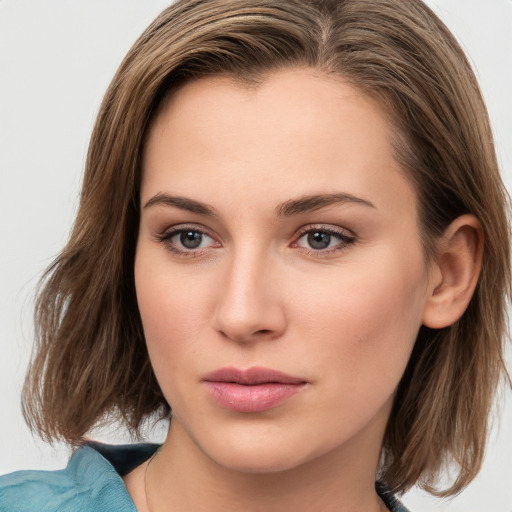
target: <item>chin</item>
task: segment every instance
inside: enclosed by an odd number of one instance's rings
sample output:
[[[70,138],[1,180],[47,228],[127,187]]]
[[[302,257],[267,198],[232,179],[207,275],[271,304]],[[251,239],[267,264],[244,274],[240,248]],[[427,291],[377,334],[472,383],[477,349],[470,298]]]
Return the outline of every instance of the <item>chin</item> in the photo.
[[[234,449],[228,452],[224,451],[216,456],[218,454],[211,454],[212,459],[219,465],[230,471],[241,473],[256,474],[266,474],[283,472],[292,470],[303,464],[310,457],[297,457],[297,454],[284,453],[284,451],[268,450],[261,447],[256,447],[252,450],[245,447],[240,450]]]
[[[266,474],[290,471],[319,458],[336,448],[330,444],[322,443],[315,443],[314,437],[303,432],[299,433],[288,430],[284,432],[277,432],[273,428],[249,429],[245,432],[229,432],[229,428],[219,430],[220,436],[203,440],[195,438],[203,452],[216,464],[230,471],[252,474]]]

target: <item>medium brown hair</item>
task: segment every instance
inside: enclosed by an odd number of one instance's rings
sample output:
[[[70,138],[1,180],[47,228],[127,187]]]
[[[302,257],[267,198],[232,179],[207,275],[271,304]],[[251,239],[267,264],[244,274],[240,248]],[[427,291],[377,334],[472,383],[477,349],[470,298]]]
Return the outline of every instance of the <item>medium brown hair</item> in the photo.
[[[94,424],[110,415],[119,415],[135,433],[148,415],[170,411],[151,369],[135,295],[133,266],[138,228],[142,149],[149,124],[166,94],[191,80],[222,73],[249,85],[272,71],[288,67],[308,67],[338,76],[381,102],[394,125],[396,157],[417,190],[422,238],[427,255],[433,256],[433,244],[453,219],[468,212],[480,220],[485,238],[482,272],[474,295],[461,320],[442,330],[421,329],[410,362],[399,385],[384,440],[380,478],[398,493],[417,483],[437,494],[450,495],[462,490],[478,472],[483,458],[489,415],[498,382],[505,371],[503,352],[506,327],[505,306],[510,293],[510,252],[507,196],[500,178],[488,117],[474,74],[458,43],[440,20],[419,0],[180,0],[164,11],[145,31],[125,57],[104,98],[91,139],[78,213],[68,244],[43,277],[36,307],[37,348],[24,390],[24,413],[30,426],[47,439],[62,438],[75,445]],[[455,461],[459,474],[449,489],[437,492],[433,486],[444,464]]]

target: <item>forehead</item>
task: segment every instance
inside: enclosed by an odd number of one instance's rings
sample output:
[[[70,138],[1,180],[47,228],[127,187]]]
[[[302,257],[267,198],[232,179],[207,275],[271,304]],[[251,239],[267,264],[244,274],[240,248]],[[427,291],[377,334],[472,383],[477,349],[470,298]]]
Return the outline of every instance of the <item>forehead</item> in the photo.
[[[288,69],[268,75],[259,84],[247,87],[228,77],[208,77],[187,84],[168,97],[151,125],[144,154],[142,194],[157,193],[164,188],[179,189],[180,193],[193,186],[196,194],[208,196],[213,186],[220,197],[229,184],[229,194],[249,195],[254,194],[272,195],[284,189],[291,196],[343,188],[343,192],[361,195],[370,194],[387,185],[391,176],[396,181],[404,181],[403,173],[394,156],[392,140],[395,132],[386,113],[377,102],[341,80],[307,69]]]
[[[198,128],[238,128],[239,124],[250,122],[246,127],[277,139],[280,128],[287,127],[282,136],[293,135],[297,138],[325,138],[325,132],[331,128],[332,117],[367,114],[373,117],[372,124],[376,130],[383,128],[392,135],[390,117],[380,103],[346,82],[338,75],[327,75],[323,72],[308,68],[288,68],[247,80],[229,76],[217,76],[205,77],[189,82],[170,92],[164,100],[150,126],[150,133],[168,128],[170,117],[184,130],[191,126],[199,136]],[[237,137],[243,135],[237,131]]]

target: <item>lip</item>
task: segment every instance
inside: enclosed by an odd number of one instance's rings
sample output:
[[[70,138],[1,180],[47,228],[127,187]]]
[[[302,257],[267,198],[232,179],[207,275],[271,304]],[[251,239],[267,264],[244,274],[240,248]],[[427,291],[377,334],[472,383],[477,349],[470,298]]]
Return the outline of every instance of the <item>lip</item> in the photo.
[[[206,375],[203,380],[210,395],[220,406],[238,412],[261,412],[276,407],[306,387],[307,382],[303,379],[288,375],[282,372],[262,367],[253,367],[246,369],[240,369],[233,367],[226,367],[214,371]]]

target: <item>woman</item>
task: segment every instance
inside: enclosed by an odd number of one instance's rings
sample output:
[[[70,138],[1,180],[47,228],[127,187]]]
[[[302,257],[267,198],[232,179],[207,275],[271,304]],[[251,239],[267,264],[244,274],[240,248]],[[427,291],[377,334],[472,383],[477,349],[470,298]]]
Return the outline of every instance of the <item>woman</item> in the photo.
[[[107,92],[91,141],[80,206],[71,240],[47,274],[37,308],[39,348],[25,389],[25,411],[31,425],[45,437],[81,445],[89,428],[115,412],[135,431],[149,414],[173,415],[163,447],[141,445],[131,449],[90,445],[78,448],[64,473],[16,473],[1,480],[0,498],[10,510],[204,510],[404,510],[390,492],[400,493],[417,483],[439,496],[458,493],[477,473],[483,457],[489,408],[503,369],[504,306],[510,283],[506,196],[499,176],[486,112],[474,77],[460,48],[439,20],[419,1],[337,2],[179,1],[159,16],[130,51]],[[435,482],[446,462],[458,464],[457,477],[449,488],[438,489]]]

